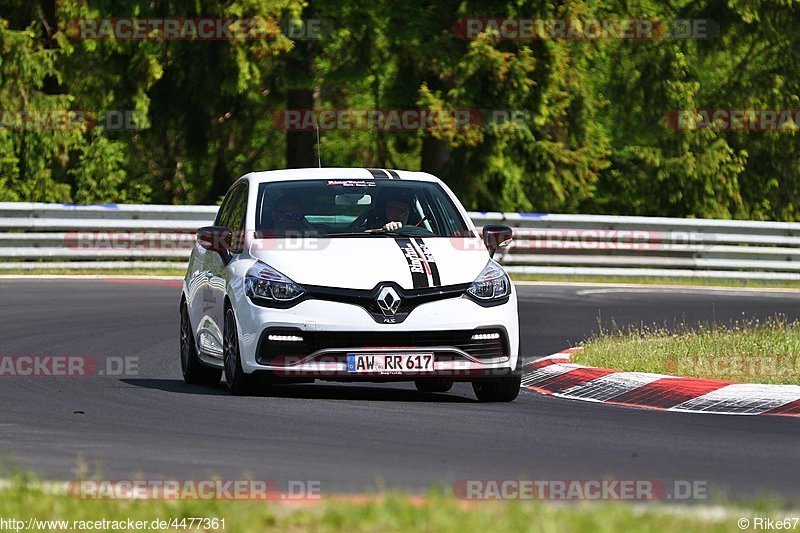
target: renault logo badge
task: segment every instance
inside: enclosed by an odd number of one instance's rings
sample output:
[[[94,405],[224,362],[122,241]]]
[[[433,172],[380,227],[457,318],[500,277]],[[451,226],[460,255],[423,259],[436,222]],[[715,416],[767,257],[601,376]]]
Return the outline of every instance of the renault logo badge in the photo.
[[[390,317],[391,316],[395,316],[400,305],[401,301],[399,296],[395,290],[391,287],[383,287],[379,292],[376,300],[380,309],[384,316]]]

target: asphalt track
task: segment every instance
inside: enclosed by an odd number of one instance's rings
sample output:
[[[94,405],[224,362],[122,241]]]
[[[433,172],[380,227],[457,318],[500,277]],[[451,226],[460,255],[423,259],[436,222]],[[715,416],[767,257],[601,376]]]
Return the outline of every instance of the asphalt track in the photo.
[[[76,355],[139,358],[138,375],[121,377],[0,378],[0,462],[4,469],[28,468],[48,479],[66,480],[89,473],[112,479],[127,479],[137,475],[158,479],[252,478],[280,480],[321,480],[322,491],[366,491],[384,487],[416,490],[464,479],[599,479],[700,480],[732,496],[774,494],[800,502],[800,422],[795,418],[709,415],[650,411],[558,399],[524,391],[513,404],[477,404],[469,385],[457,385],[450,394],[418,394],[411,385],[360,385],[326,384],[283,386],[259,397],[230,397],[222,387],[186,386],[181,379],[178,355],[178,287],[126,284],[97,280],[0,280],[0,355]],[[800,318],[800,293],[643,288],[608,288],[548,285],[519,287],[523,353],[530,358],[558,351],[596,331],[600,322],[665,324],[768,316],[777,312]]]

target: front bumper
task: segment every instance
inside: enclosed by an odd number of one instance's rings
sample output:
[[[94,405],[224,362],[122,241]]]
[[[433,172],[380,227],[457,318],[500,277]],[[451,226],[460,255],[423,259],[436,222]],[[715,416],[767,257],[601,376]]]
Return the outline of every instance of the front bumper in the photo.
[[[439,377],[466,381],[478,378],[502,377],[514,374],[519,357],[519,329],[516,295],[514,291],[506,303],[492,307],[483,307],[466,297],[450,298],[420,305],[400,324],[379,324],[361,306],[322,300],[306,300],[289,309],[275,309],[256,306],[244,295],[234,305],[237,315],[243,370],[247,373],[257,372],[290,379],[327,379],[337,381],[403,381]],[[390,374],[384,373],[352,374],[347,372],[346,355],[360,352],[373,354],[434,353],[434,371],[422,373],[407,372]],[[271,334],[303,338],[305,342],[300,348],[287,341],[285,354],[267,340]],[[497,347],[472,341],[471,334],[500,332],[502,348],[499,352]]]

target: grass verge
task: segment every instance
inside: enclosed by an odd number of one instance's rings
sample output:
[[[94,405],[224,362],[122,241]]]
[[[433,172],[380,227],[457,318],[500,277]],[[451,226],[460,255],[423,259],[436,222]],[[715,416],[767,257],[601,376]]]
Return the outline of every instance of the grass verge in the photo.
[[[23,275],[70,276],[176,276],[182,278],[186,273],[185,269],[147,269],[143,268],[135,269],[126,269],[116,268],[114,269],[25,269],[0,269],[0,278],[4,275],[10,275],[19,276]]]
[[[442,493],[431,492],[423,501],[399,494],[390,494],[368,502],[353,503],[344,498],[333,498],[316,505],[292,505],[288,504],[221,501],[119,501],[115,500],[83,501],[64,494],[45,493],[37,488],[21,485],[0,490],[0,515],[3,519],[67,521],[68,527],[38,523],[40,531],[81,530],[80,523],[95,523],[93,530],[110,530],[110,524],[96,524],[97,521],[141,521],[151,525],[153,520],[204,518],[224,520],[224,531],[238,532],[289,531],[358,532],[365,531],[443,531],[471,532],[498,531],[643,532],[658,531],[662,533],[690,531],[711,532],[736,530],[737,517],[753,513],[728,512],[724,513],[677,512],[661,507],[633,506],[621,503],[556,505],[539,502],[474,502],[469,504]],[[205,531],[223,531],[220,523],[217,528],[210,527]],[[185,531],[179,527],[165,529],[171,531]]]
[[[800,322],[788,320],[781,316],[774,316],[764,321],[754,320],[740,321],[728,326],[713,322],[694,327],[680,326],[674,330],[656,327],[640,326],[621,329],[603,330],[583,344],[584,350],[574,355],[575,363],[627,371],[649,372],[701,378],[760,383],[800,384]]]

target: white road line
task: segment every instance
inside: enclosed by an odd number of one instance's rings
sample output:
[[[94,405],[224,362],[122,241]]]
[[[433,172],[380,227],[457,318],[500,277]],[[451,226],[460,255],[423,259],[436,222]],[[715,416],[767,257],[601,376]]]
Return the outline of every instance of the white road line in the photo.
[[[684,290],[692,292],[705,291],[756,293],[785,293],[797,295],[799,290],[795,288],[761,287],[737,287],[715,286],[670,284],[618,283],[594,282],[522,281],[512,280],[515,286],[542,286],[565,287],[605,288],[616,289],[641,289]]]
[[[729,290],[729,289],[724,290],[716,288],[710,289],[704,287],[699,289],[673,288],[657,287],[653,288],[647,287],[626,287],[624,288],[613,288],[591,289],[576,291],[576,295],[581,296],[603,294],[632,294],[651,293],[668,294],[695,295],[699,292],[724,293],[725,296],[735,296],[748,297],[752,298],[756,294],[764,297],[777,298],[800,298],[800,294],[797,290],[782,292],[744,291],[740,289]]]

